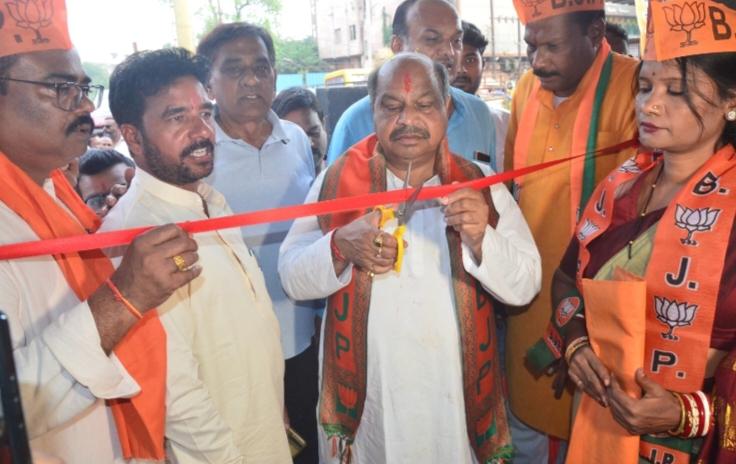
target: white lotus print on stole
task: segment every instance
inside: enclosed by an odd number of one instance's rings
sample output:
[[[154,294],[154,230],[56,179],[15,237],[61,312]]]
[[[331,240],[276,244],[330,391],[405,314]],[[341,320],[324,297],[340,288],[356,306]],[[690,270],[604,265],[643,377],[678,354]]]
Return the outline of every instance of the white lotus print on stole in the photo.
[[[635,158],[632,157],[624,162],[617,170],[624,173],[638,173],[642,171],[637,164]]]
[[[598,226],[589,219],[585,219],[585,221],[582,226],[578,232],[577,237],[580,242],[583,242],[585,239],[599,230],[599,226]]]
[[[677,340],[680,338],[673,334],[675,328],[680,327],[690,326],[695,316],[698,306],[694,304],[690,305],[686,302],[681,303],[676,300],[669,300],[663,297],[659,297],[655,296],[655,310],[659,321],[668,326],[669,330],[661,335],[664,339],[673,340]]]
[[[710,231],[721,211],[718,209],[703,208],[691,209],[678,204],[676,208],[675,219],[675,225],[679,228],[686,230],[688,234],[685,238],[681,239],[682,244],[695,246],[698,243],[692,237],[695,232],[701,232]]]

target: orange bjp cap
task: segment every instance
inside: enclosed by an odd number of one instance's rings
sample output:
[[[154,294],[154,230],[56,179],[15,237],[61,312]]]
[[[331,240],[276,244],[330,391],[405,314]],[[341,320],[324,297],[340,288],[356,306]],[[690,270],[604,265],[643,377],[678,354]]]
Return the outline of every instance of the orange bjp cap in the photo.
[[[0,57],[37,51],[70,49],[72,45],[69,35],[67,21],[67,12],[64,0],[3,0],[0,4]]]
[[[647,38],[644,59],[661,61],[685,56],[736,51],[736,0],[650,0],[647,22]]]
[[[585,11],[604,11],[604,0],[513,0],[516,11],[522,24],[526,24],[538,21],[559,15]]]

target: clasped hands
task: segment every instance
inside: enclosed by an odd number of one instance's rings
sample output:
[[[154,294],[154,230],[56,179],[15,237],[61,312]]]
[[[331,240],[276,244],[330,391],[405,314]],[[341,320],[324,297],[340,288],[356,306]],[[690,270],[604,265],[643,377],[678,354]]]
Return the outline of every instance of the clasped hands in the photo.
[[[663,433],[676,428],[680,419],[680,405],[677,399],[667,390],[645,375],[643,369],[639,368],[635,374],[635,380],[642,391],[642,398],[634,398],[627,394],[617,379],[602,363],[590,346],[585,346],[576,351],[571,358],[567,373],[571,381],[602,406],[610,409],[614,419],[632,435]]]
[[[369,213],[336,230],[334,234],[335,244],[346,261],[350,262],[362,269],[373,274],[383,274],[392,270],[397,256],[397,240],[390,234],[379,229],[380,212],[376,210]],[[477,262],[482,261],[482,243],[488,221],[489,207],[479,191],[467,188],[458,190],[438,200],[443,209],[446,224],[460,233],[462,241],[472,249]],[[404,240],[404,247],[408,245]]]

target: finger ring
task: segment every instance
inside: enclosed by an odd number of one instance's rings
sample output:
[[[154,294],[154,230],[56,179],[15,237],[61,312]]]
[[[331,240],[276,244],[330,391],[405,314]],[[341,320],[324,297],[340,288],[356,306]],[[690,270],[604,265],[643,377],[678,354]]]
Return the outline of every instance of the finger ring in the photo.
[[[380,251],[383,245],[383,234],[379,232],[379,233],[373,240],[373,242],[374,246],[378,247]]]
[[[176,255],[172,257],[172,259],[179,271],[183,272],[187,270],[185,259],[180,255]]]

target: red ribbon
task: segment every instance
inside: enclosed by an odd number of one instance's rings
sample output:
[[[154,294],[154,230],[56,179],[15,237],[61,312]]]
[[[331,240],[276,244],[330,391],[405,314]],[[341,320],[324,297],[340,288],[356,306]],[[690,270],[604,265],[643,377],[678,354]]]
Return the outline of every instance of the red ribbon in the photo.
[[[371,208],[381,205],[402,203],[408,200],[415,189],[404,189],[329,200],[257,211],[229,216],[177,223],[182,229],[192,234],[210,231],[291,220],[302,217],[323,215]],[[101,249],[129,244],[136,236],[155,227],[149,226],[100,233],[18,243],[0,246],[0,260],[9,260],[30,257]],[[439,198],[466,187],[478,190],[522,176],[546,169],[587,155],[583,154],[529,166],[467,182],[424,188],[418,197],[419,201]],[[637,145],[634,139],[596,151],[595,157],[610,155]]]

